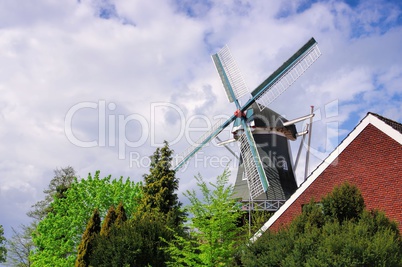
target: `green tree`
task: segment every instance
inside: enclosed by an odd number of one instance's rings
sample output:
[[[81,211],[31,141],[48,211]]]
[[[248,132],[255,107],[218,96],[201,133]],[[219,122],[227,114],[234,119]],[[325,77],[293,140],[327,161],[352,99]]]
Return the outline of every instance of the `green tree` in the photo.
[[[62,168],[56,168],[54,171],[54,175],[49,184],[47,189],[43,191],[45,195],[44,199],[33,205],[31,210],[26,214],[35,220],[29,225],[20,225],[19,229],[12,228],[13,234],[7,246],[9,251],[7,264],[14,266],[30,266],[31,262],[29,258],[30,252],[35,250],[35,246],[32,239],[32,234],[36,229],[38,222],[42,220],[51,210],[51,203],[57,198],[64,198],[68,189],[76,176],[76,171],[70,166]]]
[[[32,234],[36,227],[35,223],[28,226],[24,225],[20,225],[18,230],[12,227],[13,236],[7,241],[7,264],[11,266],[28,267],[32,264],[29,258],[30,253],[34,250],[34,245],[32,239]]]
[[[347,182],[341,186],[335,187],[332,192],[321,200],[323,207],[324,214],[329,217],[340,222],[346,221],[354,218],[358,219],[362,213],[365,207],[364,200],[360,192],[356,186],[352,186]]]
[[[175,171],[171,169],[170,163],[172,159],[172,150],[169,149],[167,141],[162,148],[157,148],[155,152],[151,157],[151,164],[149,174],[144,175],[143,196],[139,208],[134,214],[132,218],[126,221],[123,205],[117,208],[117,219],[108,236],[98,236],[96,249],[91,260],[91,265],[96,266],[122,266],[126,265],[133,266],[165,266],[165,262],[169,259],[169,255],[164,249],[167,244],[160,239],[171,240],[174,233],[183,233],[182,226],[184,217],[184,213],[181,209],[181,204],[178,199],[176,192],[178,188],[178,180],[175,176]]]
[[[115,222],[117,217],[116,212],[114,206],[111,206],[108,211],[104,220],[103,221],[102,226],[100,231],[100,235],[105,236],[107,236],[109,233],[112,226]]]
[[[0,225],[0,262],[5,262],[6,260],[7,253],[6,242],[6,238],[4,236],[4,230],[2,225]]]
[[[90,261],[90,265],[99,267],[120,266],[164,266],[167,260],[169,255],[161,249],[166,245],[160,238],[171,240],[173,235],[166,226],[166,220],[160,213],[151,211],[140,214],[142,216],[137,215],[120,225],[114,224],[111,229],[108,236],[98,236],[96,240],[96,247]]]
[[[163,148],[157,148],[153,155],[151,157],[151,162],[149,174],[144,175],[144,180],[145,184],[143,188],[143,196],[141,205],[138,212],[147,212],[155,209],[156,211],[166,215],[169,221],[171,227],[179,227],[183,222],[185,214],[181,209],[181,204],[178,199],[176,192],[178,190],[179,182],[175,175],[175,171],[171,167],[172,156],[173,152],[169,147],[167,142],[165,140]]]
[[[75,267],[88,267],[89,265],[89,260],[94,248],[94,243],[95,237],[99,234],[100,230],[100,217],[98,209],[95,209],[88,223],[85,231],[82,237],[81,243],[79,244],[78,249],[78,255],[75,263]]]
[[[41,221],[51,210],[51,204],[55,198],[64,198],[68,189],[71,185],[76,177],[76,173],[73,167],[68,166],[63,168],[56,168],[54,171],[54,176],[50,182],[47,189],[44,190],[45,197],[44,200],[39,201],[31,207],[34,208],[26,214],[37,221]]]
[[[313,200],[303,207],[302,213],[293,220],[289,226],[276,232],[268,231],[254,243],[249,245],[243,254],[242,261],[244,266],[402,266],[402,241],[396,223],[389,220],[381,211],[369,211],[364,208],[364,201],[358,189],[350,184],[344,184],[334,189],[334,191],[323,198],[321,203],[317,203]]]
[[[115,225],[119,226],[123,224],[127,219],[127,217],[126,212],[122,203],[120,202],[117,208],[116,212],[116,216]]]
[[[124,182],[122,177],[117,180],[112,180],[110,176],[100,179],[98,170],[93,178],[89,173],[88,178],[79,181],[75,179],[66,193],[66,198],[56,198],[51,205],[52,211],[39,223],[34,235],[33,241],[37,247],[33,253],[31,258],[34,266],[70,266],[74,265],[77,255],[77,247],[85,230],[88,221],[91,216],[94,209],[98,208],[101,217],[105,216],[109,207],[123,202],[128,214],[132,214],[137,208],[138,200],[141,196],[141,184],[132,182],[127,178]]]
[[[234,255],[236,251],[236,243],[241,229],[237,225],[238,221],[242,214],[236,206],[236,201],[232,198],[233,192],[233,186],[228,184],[229,171],[225,170],[222,175],[217,177],[216,184],[210,183],[210,188],[200,175],[196,176],[197,184],[203,197],[201,200],[196,191],[188,191],[185,193],[191,204],[186,208],[192,216],[188,226],[190,229],[190,237],[186,238],[176,235],[176,240],[169,242],[168,251],[173,259],[169,263],[170,266],[226,266],[232,263]]]

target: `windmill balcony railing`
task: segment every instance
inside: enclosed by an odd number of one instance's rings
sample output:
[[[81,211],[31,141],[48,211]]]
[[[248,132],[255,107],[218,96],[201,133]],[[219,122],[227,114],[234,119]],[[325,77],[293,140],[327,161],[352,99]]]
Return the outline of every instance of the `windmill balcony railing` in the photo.
[[[242,206],[241,207],[242,210],[250,210],[269,211],[276,211],[284,204],[286,200],[259,200],[249,201],[245,200],[247,201],[242,201],[240,202]]]

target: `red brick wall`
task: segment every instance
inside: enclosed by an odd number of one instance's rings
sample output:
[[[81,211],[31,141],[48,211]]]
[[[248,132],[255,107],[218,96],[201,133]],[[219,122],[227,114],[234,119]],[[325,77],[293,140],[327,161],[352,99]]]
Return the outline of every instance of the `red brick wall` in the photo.
[[[399,224],[399,229],[402,231],[402,146],[394,140],[379,130],[373,125],[369,124],[345,149],[338,157],[338,164],[328,166],[323,172],[276,221],[269,229],[276,230],[282,225],[289,223],[294,217],[300,214],[302,204],[308,203],[312,197],[317,201],[330,192],[336,186],[346,181],[357,186],[361,190],[367,209],[378,209],[384,211],[388,217],[394,220]]]

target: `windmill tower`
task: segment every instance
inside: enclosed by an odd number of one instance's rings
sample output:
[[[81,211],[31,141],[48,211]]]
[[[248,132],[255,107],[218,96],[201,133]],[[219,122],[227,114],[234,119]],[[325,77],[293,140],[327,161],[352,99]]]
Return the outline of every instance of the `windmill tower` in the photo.
[[[191,147],[178,157],[179,162],[172,162],[173,168],[177,170],[205,145],[214,138],[233,122],[233,139],[220,143],[224,144],[234,141],[238,141],[241,154],[239,169],[235,186],[235,190],[238,197],[248,199],[279,200],[283,201],[289,198],[297,188],[288,140],[296,140],[297,132],[294,123],[312,117],[312,114],[292,121],[288,121],[277,113],[266,107],[271,103],[282,93],[316,61],[321,54],[315,40],[311,39],[255,89],[251,93],[251,98],[243,105],[237,100],[249,92],[233,59],[227,46],[211,57],[216,67],[228,97],[229,102],[235,102],[236,110],[232,116],[225,121],[219,121],[197,141],[195,146]]]
[[[252,133],[265,174],[268,179],[269,186],[267,191],[258,195],[258,193],[253,194],[253,200],[267,200],[280,201],[288,199],[297,188],[297,184],[292,166],[293,164],[288,140],[296,141],[297,135],[297,131],[295,125],[291,124],[287,126],[282,125],[288,121],[280,115],[269,108],[265,108],[261,111],[255,103],[247,110],[247,122],[252,129]],[[239,167],[236,179],[235,188],[235,198],[243,200],[249,200],[250,194],[246,176],[244,174],[243,154],[241,154]]]

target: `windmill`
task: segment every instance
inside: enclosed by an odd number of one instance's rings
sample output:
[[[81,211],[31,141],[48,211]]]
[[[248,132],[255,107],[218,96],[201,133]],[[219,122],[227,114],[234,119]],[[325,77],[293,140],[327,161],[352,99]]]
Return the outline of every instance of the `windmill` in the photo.
[[[245,194],[249,194],[251,199],[281,199],[286,200],[297,188],[289,149],[288,140],[295,140],[297,136],[297,131],[294,123],[312,117],[313,114],[291,121],[287,120],[266,106],[271,103],[282,93],[316,61],[321,54],[314,38],[312,38],[255,89],[251,93],[251,98],[242,106],[238,99],[249,93],[227,46],[211,56],[221,79],[229,101],[235,103],[237,109],[232,116],[225,121],[219,121],[207,132],[203,134],[196,144],[188,149],[178,157],[179,162],[172,162],[173,169],[177,170],[185,164],[189,159],[233,122],[233,139],[221,142],[224,146],[227,142],[237,141],[241,152],[240,163],[235,187],[235,191]]]

